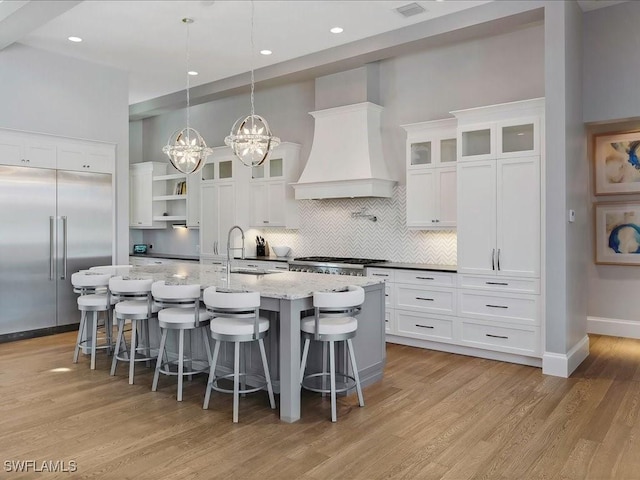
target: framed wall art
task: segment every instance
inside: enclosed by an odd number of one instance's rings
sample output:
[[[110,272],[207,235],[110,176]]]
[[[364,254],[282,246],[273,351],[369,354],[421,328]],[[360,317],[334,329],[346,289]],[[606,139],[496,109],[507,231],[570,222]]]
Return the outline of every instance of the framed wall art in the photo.
[[[640,193],[640,130],[631,132],[599,134],[594,136],[593,154],[594,158],[594,195],[607,195]]]
[[[595,205],[595,264],[630,265],[640,265],[640,201],[620,203],[604,203]]]

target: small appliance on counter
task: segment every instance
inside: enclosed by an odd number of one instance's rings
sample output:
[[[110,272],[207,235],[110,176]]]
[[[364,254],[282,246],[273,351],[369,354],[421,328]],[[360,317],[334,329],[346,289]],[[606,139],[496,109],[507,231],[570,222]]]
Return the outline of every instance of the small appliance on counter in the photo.
[[[133,247],[133,253],[136,254],[147,254],[150,247],[150,245],[146,244],[134,244]]]
[[[263,237],[259,236],[256,236],[256,256],[259,257],[264,257],[269,255],[269,248],[268,244]]]

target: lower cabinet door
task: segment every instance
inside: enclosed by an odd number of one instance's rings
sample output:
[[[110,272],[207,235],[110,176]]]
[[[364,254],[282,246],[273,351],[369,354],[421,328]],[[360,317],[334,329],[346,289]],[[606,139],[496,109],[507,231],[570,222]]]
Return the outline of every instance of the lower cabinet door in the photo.
[[[400,335],[429,340],[442,341],[451,341],[453,337],[453,319],[445,319],[422,315],[417,313],[406,311],[397,311],[397,334]]]
[[[530,356],[538,356],[540,353],[540,329],[536,327],[534,328],[523,328],[506,324],[502,325],[484,324],[467,321],[462,321],[461,337],[462,344],[474,347]]]

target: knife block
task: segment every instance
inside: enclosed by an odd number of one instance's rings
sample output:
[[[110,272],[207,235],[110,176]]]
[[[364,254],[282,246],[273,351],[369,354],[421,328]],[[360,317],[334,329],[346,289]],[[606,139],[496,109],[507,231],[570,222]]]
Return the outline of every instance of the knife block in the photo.
[[[256,248],[256,256],[258,257],[267,256],[266,251],[266,245],[257,245]]]

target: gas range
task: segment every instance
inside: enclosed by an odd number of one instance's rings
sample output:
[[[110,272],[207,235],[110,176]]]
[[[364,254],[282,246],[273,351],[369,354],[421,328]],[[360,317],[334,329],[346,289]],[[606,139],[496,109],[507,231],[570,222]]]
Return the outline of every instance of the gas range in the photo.
[[[289,271],[321,273],[343,275],[364,276],[365,272],[364,268],[368,265],[387,262],[383,260],[359,258],[333,257],[316,256],[309,257],[299,257],[289,261]]]

